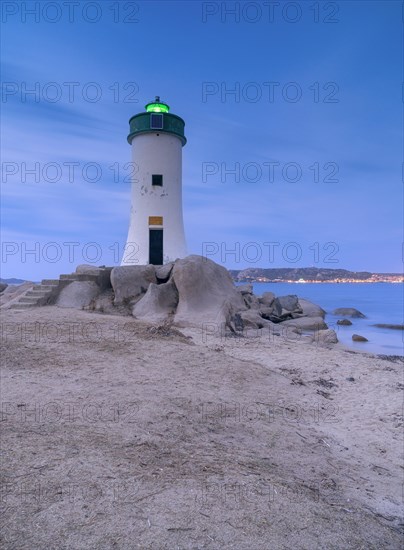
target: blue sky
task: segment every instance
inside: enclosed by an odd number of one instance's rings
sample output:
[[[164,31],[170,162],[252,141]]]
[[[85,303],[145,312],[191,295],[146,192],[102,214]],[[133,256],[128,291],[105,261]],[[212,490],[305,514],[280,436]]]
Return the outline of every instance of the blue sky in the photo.
[[[152,2],[82,2],[69,14],[66,3],[28,2],[3,2],[2,20],[2,276],[38,279],[72,271],[79,263],[118,264],[126,240],[130,205],[128,119],[158,94],[169,103],[172,112],[185,119],[188,142],[184,149],[183,174],[184,214],[189,253],[202,254],[209,242],[210,258],[231,268],[317,266],[388,272],[402,272],[402,27],[401,2],[376,2]],[[39,4],[37,16],[23,12]],[[40,175],[23,173],[36,167]]]

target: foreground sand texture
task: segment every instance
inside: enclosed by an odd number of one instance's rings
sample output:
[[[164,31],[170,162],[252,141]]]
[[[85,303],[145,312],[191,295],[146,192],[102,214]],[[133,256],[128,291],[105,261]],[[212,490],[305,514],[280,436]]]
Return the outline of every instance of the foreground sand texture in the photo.
[[[298,548],[311,549],[400,549],[403,497],[402,442],[402,362],[398,359],[354,353],[337,346],[328,349],[296,336],[296,342],[260,331],[239,338],[208,334],[196,329],[157,328],[130,318],[48,306],[26,310],[10,310],[2,312],[2,548],[9,549],[231,549],[250,550]]]

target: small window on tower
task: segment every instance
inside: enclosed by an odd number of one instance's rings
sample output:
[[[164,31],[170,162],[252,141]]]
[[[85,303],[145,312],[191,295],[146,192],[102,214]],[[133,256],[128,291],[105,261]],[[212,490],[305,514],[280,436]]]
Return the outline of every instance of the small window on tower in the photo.
[[[151,114],[150,117],[150,128],[153,129],[163,129],[163,115],[161,114]]]
[[[155,186],[163,186],[163,177],[162,175],[158,175],[154,174],[153,176],[152,174],[152,185]]]

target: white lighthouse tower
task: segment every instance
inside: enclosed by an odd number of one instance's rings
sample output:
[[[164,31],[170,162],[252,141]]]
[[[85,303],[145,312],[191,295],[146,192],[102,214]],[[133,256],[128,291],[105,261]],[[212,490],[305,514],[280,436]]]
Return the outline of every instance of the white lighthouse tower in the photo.
[[[130,221],[128,235],[121,265],[139,265],[152,264],[159,265],[187,256],[182,210],[182,148],[186,142],[184,131],[185,122],[180,117],[169,112],[169,106],[161,101],[158,95],[155,100],[145,106],[146,111],[133,116],[129,121],[130,131],[127,139],[132,149],[132,158],[133,166]]]

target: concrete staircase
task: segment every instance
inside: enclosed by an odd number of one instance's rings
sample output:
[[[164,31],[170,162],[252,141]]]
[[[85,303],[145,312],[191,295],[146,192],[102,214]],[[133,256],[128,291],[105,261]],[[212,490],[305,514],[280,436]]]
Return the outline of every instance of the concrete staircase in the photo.
[[[57,279],[43,279],[41,284],[35,285],[29,290],[20,297],[17,302],[11,305],[9,309],[24,309],[41,305],[46,305],[48,299],[51,295],[53,291],[57,289],[60,281]]]
[[[42,280],[41,284],[35,285],[29,290],[22,295],[20,297],[17,302],[10,305],[10,309],[26,309],[31,307],[47,305],[49,299],[53,294],[55,295],[67,285],[74,281],[93,281],[99,284],[100,282],[100,276],[83,273],[73,273],[71,274],[64,274],[60,275],[59,279],[46,279]],[[105,269],[103,277],[109,281],[109,273],[111,272]]]

